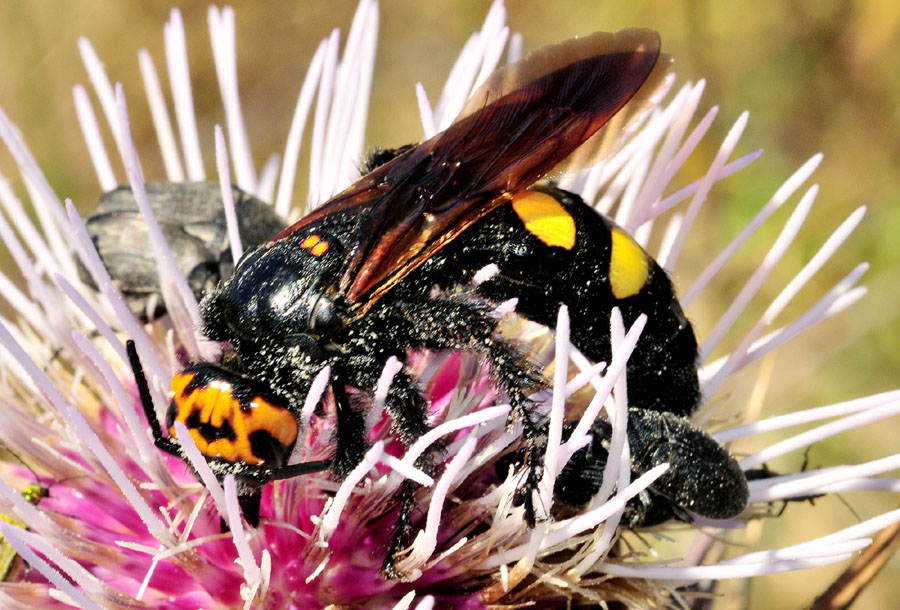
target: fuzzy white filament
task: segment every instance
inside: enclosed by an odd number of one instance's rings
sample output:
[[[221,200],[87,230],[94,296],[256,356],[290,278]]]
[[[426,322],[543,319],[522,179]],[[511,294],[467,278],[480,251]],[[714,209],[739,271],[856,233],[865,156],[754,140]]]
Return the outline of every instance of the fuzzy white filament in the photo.
[[[259,580],[261,573],[260,568],[255,559],[247,539],[246,533],[243,527],[237,493],[235,478],[231,473],[224,477],[224,493],[225,507],[228,517],[227,521],[231,530],[235,547],[238,553],[238,561],[243,570],[246,583],[253,583]]]
[[[383,441],[378,441],[368,450],[360,463],[350,472],[342,483],[322,518],[319,533],[319,539],[320,543],[327,546],[327,542],[338,526],[340,517],[353,491],[380,459],[384,451],[384,445]]]
[[[328,385],[330,378],[331,367],[326,365],[317,374],[312,383],[306,396],[305,401],[300,413],[300,430],[304,431],[308,429],[310,420],[324,393]],[[295,447],[295,453],[302,451],[302,447]]]
[[[99,596],[101,587],[98,580],[78,563],[71,560],[57,550],[40,536],[25,531],[10,524],[0,521],[0,534],[30,566],[34,567],[62,593],[66,602],[86,610],[102,610],[101,606],[95,603],[79,590],[76,585],[84,591],[89,591]],[[31,547],[37,549],[63,570],[63,575],[34,552]]]
[[[73,88],[73,96],[76,112],[85,142],[97,176],[102,191],[108,192],[116,188],[117,182],[101,136],[98,124],[85,88],[76,84]]]
[[[507,404],[487,408],[447,422],[433,428],[411,445],[402,459],[406,463],[412,465],[436,440],[445,435],[469,427],[485,423],[503,417],[509,413],[510,408]]]
[[[181,421],[176,420],[173,425],[175,432],[176,439],[190,464],[194,469],[203,484],[208,491],[220,515],[232,529],[240,526],[240,522],[232,524],[229,520],[231,516],[228,512],[224,490],[206,460],[205,456],[201,453],[188,430]]]
[[[188,181],[203,181],[206,177],[193,104],[193,95],[191,86],[184,26],[181,14],[178,9],[172,9],[169,20],[164,26],[164,37],[167,66],[182,148],[184,154]]]
[[[151,56],[146,49],[141,49],[138,54],[139,65],[150,110],[161,153],[166,170],[167,179],[174,182],[185,182],[185,176],[169,114],[157,71]]]
[[[181,339],[190,356],[197,357],[201,355],[194,329],[200,326],[199,313],[196,300],[172,252],[167,246],[165,238],[152,210],[145,187],[143,175],[132,140],[124,91],[120,85],[116,86],[116,97],[122,142],[123,158],[135,200],[147,227],[154,256],[160,269],[159,278],[163,295],[166,299],[169,314],[175,321]]]
[[[556,340],[553,392],[544,461],[543,477],[539,483],[538,490],[534,499],[540,520],[549,517],[545,511],[552,504],[554,485],[557,476],[566,462],[560,459],[563,427],[566,403],[566,380],[568,375],[570,324],[567,306],[563,305],[559,309],[556,328]]]
[[[319,45],[312,59],[302,84],[286,140],[277,192],[274,207],[277,214],[282,218],[286,218],[290,210],[297,167],[303,136],[316,87],[322,73],[325,50],[327,41],[323,40]]]
[[[207,14],[215,67],[225,113],[230,150],[230,155],[234,162],[236,182],[237,186],[249,193],[257,195],[258,184],[247,134],[242,115],[238,90],[234,12],[231,7],[226,7],[221,10],[214,6],[209,6]],[[217,151],[217,158],[225,156]]]
[[[216,149],[216,162],[223,205],[232,260],[237,264],[243,252],[243,246],[241,240],[236,212],[229,166],[229,159],[224,136],[221,126],[216,125],[214,129]]]
[[[375,389],[372,406],[366,417],[366,429],[370,431],[381,420],[384,409],[387,396],[394,378],[403,369],[403,363],[394,356],[391,356],[387,361],[380,376]]]
[[[540,550],[551,548],[583,532],[597,527],[617,511],[621,511],[629,500],[651,485],[658,478],[668,470],[669,464],[663,463],[646,472],[602,505],[588,512],[554,524],[551,531],[541,538]],[[518,560],[527,549],[527,544],[499,552],[484,560],[477,568],[483,569],[494,568],[502,564]]]
[[[424,529],[420,530],[413,541],[410,554],[401,562],[399,568],[404,572],[408,573],[420,567],[434,551],[437,545],[440,522],[443,506],[449,491],[465,464],[471,457],[475,449],[477,438],[474,434],[470,434],[464,444],[447,465],[443,474],[436,484],[430,501]]]

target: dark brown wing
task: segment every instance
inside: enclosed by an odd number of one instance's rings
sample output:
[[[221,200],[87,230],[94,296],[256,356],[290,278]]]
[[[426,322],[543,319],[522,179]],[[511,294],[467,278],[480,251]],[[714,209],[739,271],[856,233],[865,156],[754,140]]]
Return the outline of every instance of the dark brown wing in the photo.
[[[659,55],[659,35],[651,30],[631,29],[612,34],[598,33],[540,49],[522,61],[499,69],[472,97],[456,121],[448,129],[380,167],[276,237],[285,237],[332,214],[352,213],[365,215],[357,247],[347,261],[339,289],[358,316],[406,275],[484,215],[553,169],[608,121],[640,89],[652,71]]]

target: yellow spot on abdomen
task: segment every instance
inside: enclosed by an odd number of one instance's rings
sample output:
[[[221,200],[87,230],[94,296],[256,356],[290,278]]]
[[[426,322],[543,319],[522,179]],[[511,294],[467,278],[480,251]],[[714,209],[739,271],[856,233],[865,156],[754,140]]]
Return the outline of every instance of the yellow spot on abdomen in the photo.
[[[649,263],[647,255],[632,237],[617,227],[611,228],[612,246],[610,259],[609,278],[611,290],[614,297],[618,299],[623,299],[639,293],[646,283],[649,275]]]
[[[576,235],[576,228],[574,220],[557,199],[543,192],[527,190],[515,196],[512,200],[512,205],[515,212],[519,217],[527,230],[548,246],[555,246],[570,250],[575,245]]]

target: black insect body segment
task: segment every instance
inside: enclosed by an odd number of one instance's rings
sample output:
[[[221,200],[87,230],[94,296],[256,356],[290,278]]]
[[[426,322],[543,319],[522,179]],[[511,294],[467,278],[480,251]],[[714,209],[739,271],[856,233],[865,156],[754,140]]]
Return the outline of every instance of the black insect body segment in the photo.
[[[482,219],[430,262],[442,269],[434,275],[437,282],[464,283],[489,261],[497,265],[500,272],[478,286],[477,292],[483,298],[498,303],[510,298],[519,298],[516,311],[524,317],[553,328],[561,304],[569,309],[572,343],[592,360],[609,362],[611,358],[609,316],[613,307],[619,307],[627,326],[644,313],[649,317],[644,332],[629,360],[627,370],[629,404],[638,408],[689,416],[701,400],[697,375],[697,346],[695,335],[679,304],[668,276],[634,239],[606,217],[599,214],[576,195],[553,187],[539,187],[521,192],[510,201]]]
[[[631,453],[632,479],[663,463],[668,463],[670,468],[645,491],[627,505],[623,522],[629,528],[655,525],[674,518],[684,521],[691,521],[690,512],[714,519],[731,518],[746,507],[748,492],[746,481],[739,466],[730,453],[705,432],[686,419],[672,413],[650,411],[632,408],[629,412],[627,437]],[[604,469],[608,460],[612,429],[607,419],[596,420],[590,431],[592,442],[574,454],[563,468],[555,483],[554,496],[557,502],[573,508],[585,508],[600,488]],[[565,426],[564,437],[568,436],[574,428],[573,424]]]
[[[628,506],[625,522],[631,528],[656,524],[674,518],[690,520],[690,512],[713,519],[731,517],[744,510],[748,496],[747,484],[738,465],[730,453],[687,419],[700,402],[695,335],[679,304],[668,276],[630,235],[591,208],[578,195],[553,187],[536,187],[520,193],[480,221],[430,261],[428,267],[458,273],[451,283],[468,279],[488,260],[498,265],[498,272],[477,287],[477,294],[495,304],[517,296],[516,313],[552,328],[561,304],[569,307],[571,342],[592,360],[610,362],[610,312],[618,306],[627,325],[646,312],[648,321],[627,366],[629,412],[628,433],[634,477],[668,461],[671,469]],[[598,491],[608,456],[611,427],[604,415],[592,428],[593,443],[575,454],[556,481],[555,496],[563,504],[582,509]]]
[[[216,183],[200,182],[187,183],[151,182],[145,185],[149,201],[166,240],[198,300],[221,280],[230,276],[234,266],[230,249],[220,185]],[[86,221],[87,230],[106,268],[126,298],[133,313],[142,317],[147,315],[148,300],[160,293],[157,265],[147,230],[130,187],[121,187],[103,195]],[[271,206],[233,186],[233,195],[243,248],[255,246],[270,238],[284,227],[284,221],[276,215]],[[150,317],[160,316],[164,311],[161,299],[156,298],[157,307]],[[82,278],[93,286],[93,278],[82,268]]]
[[[244,256],[232,277],[202,301],[202,315],[209,338],[230,343],[242,373],[268,384],[299,410],[314,374],[327,364],[332,367],[332,390],[337,401],[338,442],[334,468],[340,475],[357,463],[364,447],[362,415],[341,399],[344,385],[371,392],[389,356],[405,360],[408,351],[423,348],[471,349],[480,352],[490,361],[496,380],[508,396],[531,444],[537,431],[527,396],[544,384],[515,348],[495,338],[494,302],[474,292],[460,289],[432,296],[435,282],[449,288],[470,278],[450,269],[442,251],[466,236],[468,230],[567,158],[635,95],[646,98],[660,82],[665,68],[654,72],[659,52],[658,35],[644,30],[629,30],[614,34],[597,34],[543,49],[522,62],[501,69],[479,90],[454,124],[428,141],[413,147],[375,169],[350,188],[268,242]],[[396,378],[385,403],[396,433],[408,443],[426,431],[425,404],[412,378],[402,374]],[[536,464],[527,459],[531,485],[537,480]],[[313,251],[322,242],[329,245],[320,255]],[[469,274],[491,261],[484,258]]]
[[[633,406],[635,471],[640,473],[669,458],[679,467],[653,489],[676,517],[688,510],[708,516],[733,515],[744,507],[739,499],[723,504],[705,496],[717,482],[746,490],[746,483],[730,455],[685,419],[699,403],[696,342],[664,272],[629,236],[570,192],[532,185],[573,153],[630,100],[645,101],[661,84],[666,65],[658,65],[659,37],[648,30],[626,30],[617,34],[600,33],[546,48],[495,73],[475,95],[454,124],[426,142],[382,155],[358,182],[268,242],[247,251],[233,273],[201,302],[204,330],[210,338],[227,344],[228,367],[199,364],[179,375],[194,392],[176,391],[172,418],[186,423],[217,475],[236,474],[245,506],[256,506],[264,483],[314,469],[310,464],[283,465],[277,458],[253,462],[263,451],[249,442],[238,451],[239,427],[251,418],[232,405],[245,387],[265,387],[274,398],[262,427],[274,438],[266,443],[288,447],[273,431],[288,414],[297,419],[313,379],[327,364],[335,403],[336,449],[331,469],[339,477],[358,464],[366,448],[364,414],[348,400],[347,387],[371,394],[390,356],[406,361],[408,352],[423,349],[456,349],[476,351],[489,362],[494,380],[512,404],[512,418],[523,425],[523,444],[519,466],[525,469],[526,516],[533,522],[532,490],[538,481],[543,427],[527,396],[547,383],[516,346],[501,338],[494,310],[500,302],[517,297],[520,315],[552,327],[561,304],[570,305],[573,343],[594,360],[609,360],[609,312],[619,306],[629,323],[643,312],[651,319],[628,368],[629,394]],[[408,445],[428,430],[426,403],[411,375],[402,370],[394,379],[384,404],[396,435]],[[179,456],[178,442],[163,435],[147,395],[143,402],[158,446]],[[475,288],[470,284],[475,273],[492,262],[500,272]],[[222,380],[230,385],[222,401],[207,389]],[[400,527],[391,549],[402,548],[407,527]],[[418,466],[432,470],[432,455],[424,455]],[[600,423],[594,436],[601,442],[606,431]],[[712,480],[694,469],[714,469]],[[396,576],[389,556],[384,573]],[[134,352],[131,360],[139,379],[140,365]],[[233,455],[212,448],[222,441]],[[207,375],[198,385],[191,371]],[[215,422],[216,417],[231,424],[230,431]],[[664,438],[676,448],[658,445]]]

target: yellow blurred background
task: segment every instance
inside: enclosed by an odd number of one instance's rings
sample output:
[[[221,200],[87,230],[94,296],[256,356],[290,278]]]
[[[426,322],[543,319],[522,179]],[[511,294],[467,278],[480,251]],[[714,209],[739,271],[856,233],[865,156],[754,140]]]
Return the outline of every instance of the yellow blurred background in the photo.
[[[775,370],[763,402],[765,416],[893,389],[900,384],[900,264],[900,171],[900,6],[883,0],[726,3],[709,1],[591,2],[542,2],[507,1],[510,28],[523,34],[526,49],[601,29],[643,26],[660,30],[664,49],[675,57],[679,81],[708,79],[700,112],[718,103],[720,116],[688,165],[685,180],[696,178],[710,162],[727,129],[744,109],[751,110],[750,122],[736,154],[764,147],[763,158],[715,188],[677,271],[676,281],[684,290],[709,257],[740,228],[802,162],[821,150],[826,158],[812,179],[822,187],[815,210],[783,265],[765,285],[753,309],[759,313],[841,221],[859,204],[870,206],[862,226],[784,318],[811,304],[861,259],[873,264],[864,281],[871,291],[861,304],[784,347],[767,366],[753,367],[725,388],[724,399],[741,409],[762,373]],[[166,89],[162,31],[170,3],[130,3],[93,0],[62,3],[7,0],[0,4],[0,105],[20,129],[56,192],[88,212],[100,194],[74,115],[71,86],[88,81],[77,52],[77,37],[88,36],[113,79],[124,84],[145,174],[152,179],[164,176],[138,74],[136,53],[143,46],[152,53]],[[282,148],[306,65],[319,41],[337,26],[345,36],[356,5],[353,1],[254,2],[235,1],[241,102],[257,165]],[[367,144],[393,146],[416,140],[421,136],[413,87],[420,80],[434,102],[453,61],[470,33],[479,28],[490,4],[485,1],[381,1],[381,25]],[[835,499],[789,506],[782,519],[765,521],[750,530],[767,548],[797,542],[896,507],[897,496],[857,494],[845,497],[851,509]],[[195,102],[208,173],[212,174],[212,126],[223,121],[208,37],[206,3],[183,3]],[[717,608],[802,608],[841,571],[839,566],[804,573],[761,577],[745,592],[725,587],[732,595],[717,602]],[[812,447],[809,467],[871,459],[897,451],[900,426],[895,423],[869,427]],[[762,255],[790,211],[784,209],[739,256],[742,273],[718,283],[689,313],[703,337]],[[900,598],[900,563],[896,557],[854,607],[895,608]],[[0,169],[23,198],[25,193],[7,151],[0,151]],[[771,465],[783,471],[800,468],[802,454]],[[7,252],[0,253],[4,269],[11,268]]]

